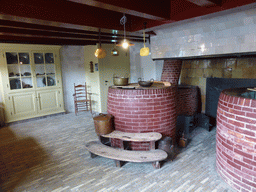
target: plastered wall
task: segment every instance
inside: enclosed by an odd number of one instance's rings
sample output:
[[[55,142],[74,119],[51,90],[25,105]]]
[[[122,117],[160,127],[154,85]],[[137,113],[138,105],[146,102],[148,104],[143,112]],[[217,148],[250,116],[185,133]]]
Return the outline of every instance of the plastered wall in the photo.
[[[202,107],[202,111],[205,111],[206,87],[206,77],[231,78],[256,78],[256,57],[248,57],[246,58],[221,58],[211,59],[189,60],[183,60],[181,73],[180,78],[180,83],[183,84],[199,86],[201,93]]]
[[[163,64],[163,60],[159,60],[155,61],[152,60],[151,53],[147,56],[140,56],[140,49],[144,47],[144,44],[142,43],[138,43],[136,42],[134,46],[130,47],[130,69],[131,73],[130,80],[131,83],[135,83],[138,82],[138,78],[141,78],[145,80],[146,81],[151,79],[152,77],[155,81],[156,80],[160,81],[162,72]],[[149,47],[150,49],[151,45],[147,43],[146,43],[146,47]]]
[[[64,100],[66,112],[74,112],[74,102],[73,98],[74,90],[74,83],[77,84],[84,84],[85,82],[85,73],[84,58],[84,54],[83,47],[81,46],[63,46],[60,51],[61,58],[62,72],[63,89],[64,95]]]
[[[157,59],[198,56],[237,53],[256,52],[256,3],[255,3],[229,10],[187,20],[152,28],[152,29],[157,35],[151,37],[151,46],[152,58]]]
[[[100,66],[98,71],[93,70],[95,71],[92,74],[90,71],[90,63],[92,60],[94,67],[96,62],[97,63],[98,63],[98,59],[94,56],[94,53],[97,48],[97,46],[95,45],[86,45],[88,46],[84,46],[84,56],[85,72],[85,76],[87,84],[88,92],[92,94],[91,96],[92,104],[92,110],[97,112],[101,112],[101,103],[100,96],[101,98],[100,85],[100,78],[99,74]]]

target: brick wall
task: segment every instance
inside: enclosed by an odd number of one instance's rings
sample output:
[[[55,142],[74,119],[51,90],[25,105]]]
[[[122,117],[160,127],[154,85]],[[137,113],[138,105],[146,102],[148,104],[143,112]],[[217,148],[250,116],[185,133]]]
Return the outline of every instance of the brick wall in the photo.
[[[108,93],[108,112],[114,116],[115,129],[120,131],[129,132],[158,132],[164,135],[172,137],[174,139],[175,137],[175,133],[177,117],[176,110],[176,89],[178,89],[174,86],[160,89],[131,90],[109,88]],[[132,150],[148,150],[149,144],[147,143],[132,143]],[[120,147],[120,144],[118,140],[113,140],[113,145]]]
[[[192,116],[197,112],[198,108],[198,87],[194,86],[178,86],[177,95],[177,111],[178,115],[185,115]]]
[[[216,147],[216,168],[218,172],[228,184],[229,184],[234,188],[239,191],[249,191],[256,192],[256,100],[243,98],[229,95],[224,91],[220,94],[217,113],[217,124]]]
[[[169,82],[174,85],[177,85],[178,83],[181,70],[182,64],[182,60],[165,60],[164,63],[162,72],[161,81],[165,81]]]

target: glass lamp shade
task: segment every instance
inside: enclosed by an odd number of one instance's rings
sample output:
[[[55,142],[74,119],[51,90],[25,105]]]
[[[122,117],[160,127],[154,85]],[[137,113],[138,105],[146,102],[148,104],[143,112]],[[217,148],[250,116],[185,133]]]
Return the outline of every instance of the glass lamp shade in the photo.
[[[125,38],[124,41],[122,43],[122,47],[125,49],[127,49],[129,46],[128,40],[127,42]]]
[[[126,49],[130,46],[134,46],[134,44],[130,43],[129,44],[129,40],[128,42],[125,38],[121,43],[116,45],[117,46],[121,46],[125,49]]]
[[[115,48],[111,51],[111,55],[114,56],[118,56],[119,55],[119,51]]]
[[[149,48],[147,47],[143,47],[145,48],[141,48],[140,51],[140,56],[148,56],[149,54]]]
[[[98,48],[97,50],[96,48],[95,55],[96,57],[100,59],[105,58],[106,54],[106,51],[104,49],[100,48]]]

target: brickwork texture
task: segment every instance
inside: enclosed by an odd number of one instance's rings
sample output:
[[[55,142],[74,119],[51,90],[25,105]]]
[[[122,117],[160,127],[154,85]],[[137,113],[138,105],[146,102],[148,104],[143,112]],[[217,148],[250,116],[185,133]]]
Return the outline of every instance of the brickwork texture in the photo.
[[[217,123],[216,146],[216,168],[221,177],[231,186],[238,191],[247,191],[256,192],[256,100],[250,99],[234,96],[229,95],[224,91],[220,94],[217,113]]]
[[[197,91],[198,93],[197,87],[192,87],[192,86],[190,87],[182,88],[178,88],[177,93],[177,111],[178,115],[183,115],[192,116],[197,112],[198,106],[198,98]]]
[[[166,136],[175,137],[175,133],[177,117],[176,108],[176,86],[166,87],[168,88],[156,89],[134,90],[129,90],[109,88],[108,93],[108,113],[114,116],[115,129],[120,131],[129,132],[158,132]],[[149,150],[149,143],[140,143],[132,143],[132,150]],[[119,140],[113,140],[113,145],[120,146]]]
[[[181,71],[182,64],[182,60],[165,60],[164,63],[162,72],[161,81],[165,81],[169,82],[173,85],[177,85],[179,80],[179,78]]]

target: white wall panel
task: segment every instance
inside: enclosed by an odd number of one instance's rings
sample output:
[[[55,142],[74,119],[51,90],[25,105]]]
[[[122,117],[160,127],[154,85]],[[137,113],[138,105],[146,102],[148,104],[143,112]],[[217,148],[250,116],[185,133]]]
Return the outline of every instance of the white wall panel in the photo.
[[[230,10],[225,11],[191,19],[185,21],[177,22],[173,24],[168,24],[153,28],[152,29],[157,35],[151,37],[151,57],[154,59],[158,59],[182,57],[204,56],[208,55],[227,54],[235,53],[256,52],[256,3],[252,4]]]

